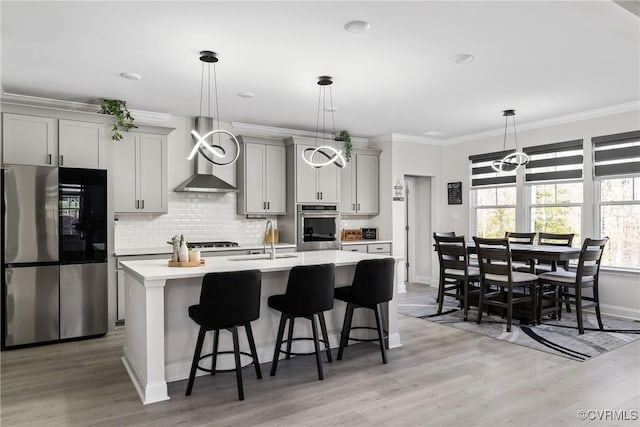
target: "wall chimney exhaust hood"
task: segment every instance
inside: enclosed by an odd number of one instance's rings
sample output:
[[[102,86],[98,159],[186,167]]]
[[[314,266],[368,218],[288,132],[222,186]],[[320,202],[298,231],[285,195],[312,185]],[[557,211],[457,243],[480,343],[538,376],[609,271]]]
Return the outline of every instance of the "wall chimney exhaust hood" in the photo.
[[[193,160],[193,175],[173,189],[176,192],[196,192],[209,193],[238,192],[237,188],[220,178],[210,173],[204,171],[207,167],[211,168],[212,165],[198,152]],[[213,118],[209,117],[198,116],[195,120],[195,128],[200,135],[204,135],[213,129]]]

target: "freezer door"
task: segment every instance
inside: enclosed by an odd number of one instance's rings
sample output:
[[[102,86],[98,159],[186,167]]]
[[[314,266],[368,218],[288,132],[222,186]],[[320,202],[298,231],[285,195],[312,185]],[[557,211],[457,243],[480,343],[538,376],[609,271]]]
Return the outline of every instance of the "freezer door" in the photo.
[[[32,267],[5,268],[5,313],[6,318],[4,338],[4,346],[12,346],[57,340],[59,336],[59,292],[58,279],[59,273],[58,266],[36,266]]]
[[[60,338],[64,339],[103,334],[108,331],[107,302],[107,263],[87,263],[83,264],[60,265]]]
[[[4,171],[4,178],[3,183],[4,191],[3,198],[4,216],[3,220],[4,232],[4,264],[49,262],[58,261],[58,169],[53,167],[44,167],[13,165],[6,165]]]

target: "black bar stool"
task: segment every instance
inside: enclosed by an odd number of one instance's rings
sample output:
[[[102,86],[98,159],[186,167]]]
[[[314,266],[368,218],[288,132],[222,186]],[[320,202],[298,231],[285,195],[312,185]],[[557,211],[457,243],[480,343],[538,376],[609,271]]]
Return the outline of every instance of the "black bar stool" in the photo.
[[[387,332],[383,330],[383,316],[380,304],[390,301],[393,297],[394,259],[389,257],[384,259],[362,260],[357,264],[352,286],[336,288],[334,294],[336,299],[346,302],[347,306],[345,316],[337,359],[341,361],[344,349],[348,344],[349,340],[358,341],[379,341],[383,363],[387,364],[387,355],[388,339]],[[366,308],[374,310],[377,328],[363,326],[351,327],[354,308]],[[367,339],[350,338],[351,329],[368,329],[377,330],[379,338]]]
[[[249,270],[236,272],[214,273],[208,273],[203,278],[199,304],[188,307],[188,314],[200,327],[185,395],[189,397],[191,393],[197,369],[209,372],[213,375],[217,372],[236,372],[237,387],[239,400],[244,400],[244,396],[241,369],[254,364],[257,378],[262,379],[261,372],[250,322],[259,318],[260,304],[261,274],[260,270]],[[219,332],[221,328],[231,332],[233,337],[233,351],[218,351]],[[216,370],[216,360],[218,354],[233,354],[235,358],[235,369]],[[244,326],[246,331],[251,353],[239,351],[238,332],[238,326]],[[215,330],[212,353],[201,356],[202,348],[206,332]],[[212,357],[211,369],[199,366],[199,361],[207,357]],[[239,359],[241,354],[252,358],[252,362],[242,367]]]
[[[275,376],[280,353],[284,353],[287,360],[292,355],[302,355],[315,354],[319,380],[324,380],[319,341],[324,343],[328,362],[332,363],[332,359],[325,320],[323,312],[332,309],[334,304],[333,295],[333,290],[335,286],[335,264],[321,264],[323,265],[297,266],[292,268],[289,275],[286,292],[284,295],[273,295],[269,297],[268,302],[269,307],[281,312],[278,333],[270,375]],[[311,321],[313,338],[303,337],[293,338],[294,320],[298,317],[303,317]],[[305,353],[295,353],[291,351],[291,343],[296,340],[314,340],[315,352]],[[317,315],[321,328],[323,339],[319,340],[315,319]],[[285,325],[287,320],[289,321],[288,339],[283,341]],[[281,349],[283,343],[287,344],[286,352]]]

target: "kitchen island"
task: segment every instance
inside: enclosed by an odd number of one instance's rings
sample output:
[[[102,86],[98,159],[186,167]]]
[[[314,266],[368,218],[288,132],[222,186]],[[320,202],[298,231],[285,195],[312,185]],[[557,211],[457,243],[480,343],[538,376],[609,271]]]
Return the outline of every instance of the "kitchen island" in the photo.
[[[143,403],[151,403],[169,399],[166,382],[187,379],[199,327],[187,316],[188,306],[198,303],[203,275],[210,272],[225,272],[257,269],[262,272],[262,280],[260,318],[252,323],[260,363],[271,362],[273,355],[280,313],[267,307],[267,298],[271,295],[284,293],[290,269],[295,266],[333,263],[336,267],[336,286],[351,285],[357,262],[366,259],[381,259],[389,256],[356,252],[336,251],[311,251],[280,255],[276,260],[268,259],[268,254],[207,258],[204,266],[189,268],[169,268],[166,260],[131,261],[122,262],[125,275],[125,301],[127,316],[125,332],[125,343],[122,360],[133,383]],[[401,346],[397,325],[397,301],[396,296],[401,258],[396,258],[394,281],[394,297],[385,310],[385,327],[389,335],[389,348]],[[337,347],[346,305],[337,300],[333,310],[325,313],[331,347]],[[353,324],[375,326],[375,321],[369,310],[356,310]],[[296,326],[296,336],[311,336],[310,322],[298,322]],[[222,332],[220,336],[220,351],[231,347],[230,334]],[[211,348],[211,337],[208,336],[203,348]],[[225,369],[226,360],[220,359],[218,365]],[[297,351],[307,351],[312,349],[301,345]],[[241,339],[241,346],[246,346],[246,342]]]

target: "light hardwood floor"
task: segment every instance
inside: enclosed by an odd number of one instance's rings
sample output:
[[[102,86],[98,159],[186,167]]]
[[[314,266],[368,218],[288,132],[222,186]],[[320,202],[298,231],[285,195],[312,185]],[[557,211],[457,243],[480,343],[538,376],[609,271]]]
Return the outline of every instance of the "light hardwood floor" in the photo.
[[[580,421],[576,415],[579,410],[640,410],[640,340],[583,363],[402,315],[400,321],[403,347],[389,351],[390,363],[382,366],[378,349],[371,344],[360,344],[349,347],[343,361],[325,364],[325,381],[317,381],[314,357],[300,357],[279,363],[277,377],[269,377],[269,364],[262,365],[264,380],[257,380],[252,369],[243,370],[246,401],[237,401],[234,374],[198,377],[190,398],[184,397],[186,381],[169,384],[170,401],[145,406],[141,404],[120,360],[124,335],[121,330],[102,338],[6,352],[1,352],[1,426],[119,426],[228,425],[408,425],[565,426],[638,425],[638,421]]]

